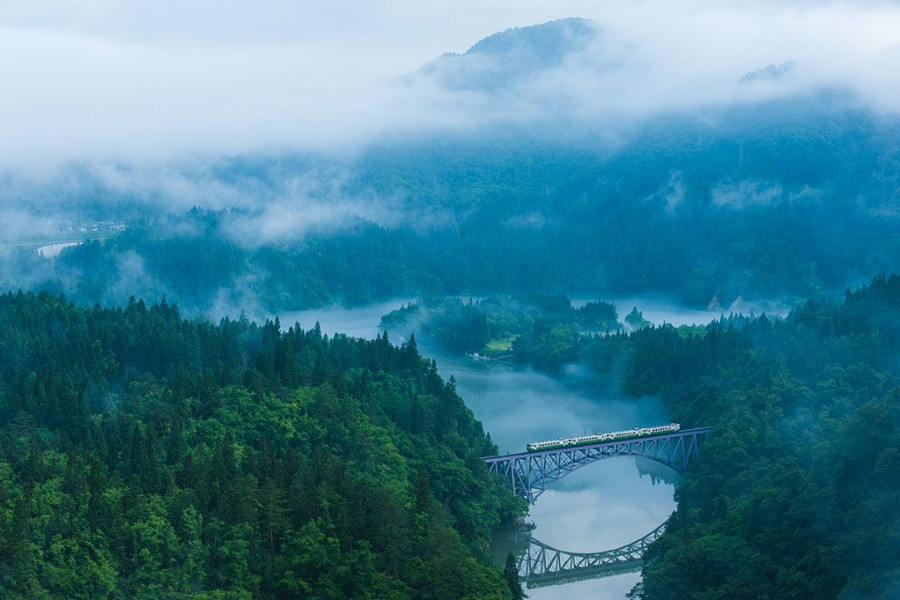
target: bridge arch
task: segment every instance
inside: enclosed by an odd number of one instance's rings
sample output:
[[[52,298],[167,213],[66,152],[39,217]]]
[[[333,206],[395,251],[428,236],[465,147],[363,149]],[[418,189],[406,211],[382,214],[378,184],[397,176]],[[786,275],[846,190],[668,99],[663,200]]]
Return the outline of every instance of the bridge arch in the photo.
[[[524,498],[530,504],[534,504],[539,496],[558,481],[583,467],[598,461],[619,456],[639,456],[653,460],[668,466],[678,472],[684,474],[692,461],[698,454],[700,445],[708,439],[711,429],[707,427],[682,430],[676,432],[619,441],[606,442],[541,451],[492,456],[484,458],[491,472],[506,479],[514,493]]]
[[[600,552],[585,553],[560,550],[529,536],[527,549],[517,558],[519,578],[529,588],[552,586],[589,579],[593,579],[640,571],[642,567],[643,556],[648,546],[663,534],[668,520],[644,536],[626,545],[613,549]]]

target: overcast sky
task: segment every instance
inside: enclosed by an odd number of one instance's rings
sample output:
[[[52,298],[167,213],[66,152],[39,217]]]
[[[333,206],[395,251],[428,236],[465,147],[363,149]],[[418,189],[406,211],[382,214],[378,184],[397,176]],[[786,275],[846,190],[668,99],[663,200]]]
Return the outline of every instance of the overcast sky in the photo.
[[[797,85],[840,84],[852,87],[883,110],[900,109],[900,8],[896,3],[744,2],[529,0],[461,0],[447,1],[353,0],[308,1],[284,0],[163,0],[123,2],[119,0],[0,0],[0,165],[6,169],[72,159],[155,158],[194,152],[221,154],[268,148],[355,143],[385,128],[472,117],[468,105],[451,115],[432,92],[400,97],[377,84],[409,72],[445,52],[463,52],[481,38],[501,30],[571,16],[595,19],[628,64],[604,85],[615,85],[617,100],[593,106],[591,98],[613,95],[578,71],[556,72],[552,89],[569,91],[584,110],[656,110],[730,98],[731,87],[742,74],[774,62],[798,61]]]

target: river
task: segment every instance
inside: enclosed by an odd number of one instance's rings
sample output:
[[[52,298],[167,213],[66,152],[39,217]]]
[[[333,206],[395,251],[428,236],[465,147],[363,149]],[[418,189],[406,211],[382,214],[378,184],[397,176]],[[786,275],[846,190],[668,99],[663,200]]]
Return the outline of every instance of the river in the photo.
[[[598,397],[535,371],[499,362],[480,362],[438,351],[423,335],[416,334],[420,353],[436,359],[442,377],[455,376],[458,391],[503,453],[523,451],[527,442],[669,422],[656,398],[633,399]],[[532,536],[558,549],[580,552],[594,552],[618,547],[642,537],[668,518],[675,507],[674,486],[642,477],[633,458],[619,458],[598,462],[573,474],[540,496],[528,519],[536,525]],[[356,308],[333,308],[279,314],[283,327],[298,323],[306,330],[318,321],[323,332],[332,335],[337,332],[370,339],[379,333],[380,317],[410,300],[399,300]],[[595,598],[601,600],[621,600],[640,578],[639,574],[628,574],[602,579],[570,583],[562,586],[526,590],[532,600],[568,600],[572,598]],[[705,323],[719,317],[720,312],[684,310],[661,299],[618,298],[619,314],[627,314],[633,305],[654,323],[691,324]],[[408,337],[410,331],[388,331],[394,344]]]

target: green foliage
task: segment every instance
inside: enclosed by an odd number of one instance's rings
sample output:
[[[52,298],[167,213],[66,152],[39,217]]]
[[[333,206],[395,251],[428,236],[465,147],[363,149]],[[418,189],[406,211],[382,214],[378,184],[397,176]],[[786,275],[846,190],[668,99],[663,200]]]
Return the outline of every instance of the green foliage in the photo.
[[[678,494],[678,507],[664,535],[651,547],[645,559],[643,583],[632,595],[646,600],[714,598],[887,598],[896,594],[896,566],[900,561],[900,520],[895,509],[900,498],[900,332],[900,276],[878,277],[868,286],[847,294],[842,305],[809,302],[782,321],[741,318],[722,319],[694,335],[669,327],[647,328],[626,336],[592,338],[585,352],[602,365],[611,354],[625,357],[623,386],[633,395],[660,394],[670,415],[684,426],[711,425],[715,430]]]
[[[616,330],[619,326],[616,305],[610,302],[598,301],[591,301],[576,310],[581,324],[585,326],[607,332]]]
[[[635,305],[631,311],[624,319],[627,324],[633,329],[641,329],[650,325],[651,323],[644,318],[642,312],[639,311]]]
[[[172,305],[132,301],[125,309],[78,308],[61,297],[18,293],[0,297],[0,558],[0,596],[7,598],[395,598],[508,598],[511,594],[498,568],[490,566],[486,544],[493,530],[521,513],[524,506],[493,481],[479,457],[496,450],[459,397],[418,354],[414,340],[397,348],[383,336],[369,342],[294,328],[283,332],[279,323],[184,321]]]
[[[590,302],[576,309],[565,295],[529,295],[520,297],[490,297],[482,300],[465,302],[457,298],[427,298],[418,303],[397,309],[382,318],[382,326],[394,327],[404,324],[418,324],[423,332],[447,349],[457,352],[476,352],[493,358],[508,357],[546,371],[557,373],[563,365],[579,360],[584,333],[608,332],[619,328],[615,304],[600,301]]]
[[[39,197],[59,197],[99,216],[128,213],[127,230],[112,238],[67,249],[51,262],[26,249],[0,253],[2,280],[64,293],[82,303],[124,304],[129,293],[156,300],[167,297],[193,313],[257,305],[268,313],[335,303],[355,304],[412,295],[544,293],[564,289],[616,294],[665,293],[693,306],[730,305],[736,298],[773,300],[817,297],[875,273],[900,269],[898,214],[900,120],[860,109],[858,103],[833,93],[823,93],[704,110],[703,114],[669,114],[627,127],[611,137],[608,129],[543,133],[509,125],[465,135],[398,139],[347,160],[292,155],[231,157],[200,169],[202,179],[235,197],[293,198],[298,180],[312,200],[328,207],[350,198],[369,214],[408,215],[389,226],[349,215],[297,236],[268,239],[256,224],[264,217],[264,207],[158,215],[159,199],[148,200],[152,211],[86,173],[66,173],[52,188],[13,199],[43,215]],[[193,163],[182,176],[188,179],[199,176]]]
[[[518,571],[515,558],[512,553],[508,553],[504,569],[504,578],[512,593],[513,600],[523,600],[526,596],[522,588],[522,584],[519,578]]]

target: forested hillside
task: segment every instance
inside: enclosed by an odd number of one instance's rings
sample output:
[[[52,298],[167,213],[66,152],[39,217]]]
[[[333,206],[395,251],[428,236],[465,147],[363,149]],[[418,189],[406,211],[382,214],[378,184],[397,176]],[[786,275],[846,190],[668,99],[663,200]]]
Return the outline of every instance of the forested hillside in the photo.
[[[184,320],[174,306],[133,300],[124,308],[79,308],[62,297],[18,292],[0,297],[0,596],[11,599],[68,598],[509,598],[512,590],[487,559],[487,539],[494,529],[520,515],[524,507],[491,479],[479,457],[497,450],[453,389],[417,351],[414,340],[395,348],[384,335],[372,341],[324,336],[318,331],[224,320],[219,324]]]
[[[505,344],[505,357],[551,374],[572,373],[565,378],[572,385],[597,385],[604,395],[660,396],[671,419],[686,426],[713,426],[713,433],[693,471],[677,492],[678,506],[663,537],[650,548],[644,567],[644,581],[632,595],[645,600],[894,598],[900,591],[900,518],[896,513],[900,492],[900,276],[892,275],[845,294],[843,302],[809,301],[783,319],[734,315],[703,326],[643,326],[630,333],[591,331],[586,316],[616,319],[615,306],[598,301],[576,310],[565,297],[492,298],[470,303],[455,299],[424,299],[385,316],[382,325],[413,324],[447,350],[492,352],[492,344]],[[565,368],[577,364],[577,372]]]
[[[663,537],[651,547],[645,563],[642,590],[634,594],[646,600],[749,599],[894,598],[900,591],[900,518],[896,512],[900,496],[900,276],[875,279],[869,286],[848,294],[841,305],[810,302],[783,321],[737,318],[710,325],[705,335],[681,335],[673,327],[649,328],[626,337],[596,338],[589,352],[601,366],[612,356],[627,356],[624,388],[633,395],[660,394],[674,421],[715,428],[692,473],[677,492],[678,506]]]
[[[387,330],[397,327],[419,330],[442,349],[457,353],[477,353],[488,358],[509,359],[555,375],[559,374],[565,365],[582,360],[582,351],[587,337],[597,334],[608,334],[622,329],[615,304],[603,301],[592,301],[576,308],[565,295],[531,295],[519,297],[489,297],[481,300],[465,302],[458,298],[424,298],[382,316],[381,327]]]
[[[633,600],[879,600],[900,598],[900,277],[900,238],[900,2],[583,2],[359,2],[32,0],[0,3],[0,49],[0,65],[0,286],[0,600],[338,600],[519,599],[522,592],[512,555],[498,568],[499,530],[530,531],[578,554],[633,539],[626,529],[662,521],[673,505],[669,487],[644,494],[628,465],[613,475],[559,485],[526,525],[527,506],[487,472],[483,457],[499,451],[466,400],[505,448],[672,421],[713,431],[675,493],[676,511],[644,555],[642,580],[577,581],[600,572],[564,570],[537,583],[573,585],[532,594],[631,596]],[[319,312],[324,327],[274,322],[306,310]],[[387,311],[375,340],[355,339],[333,331],[370,331]],[[681,327],[653,325],[673,306]],[[639,460],[637,470],[657,483],[659,473]],[[447,358],[441,369],[419,347]]]
[[[122,304],[132,294],[157,301],[165,297],[192,312],[268,314],[335,303],[358,304],[410,295],[589,292],[600,294],[664,293],[692,306],[730,306],[735,299],[786,301],[830,295],[882,273],[900,270],[898,232],[900,128],[896,119],[862,108],[852,96],[830,90],[764,102],[668,113],[617,128],[587,128],[548,123],[525,128],[495,125],[476,134],[399,136],[361,149],[351,157],[249,154],[165,170],[171,189],[188,188],[186,199],[145,183],[154,178],[123,166],[102,172],[73,168],[43,189],[0,185],[1,197],[42,215],[55,209],[40,197],[57,196],[75,213],[121,222],[124,233],[63,251],[57,259],[42,258],[29,246],[0,249],[0,283],[59,291],[81,303]]]

